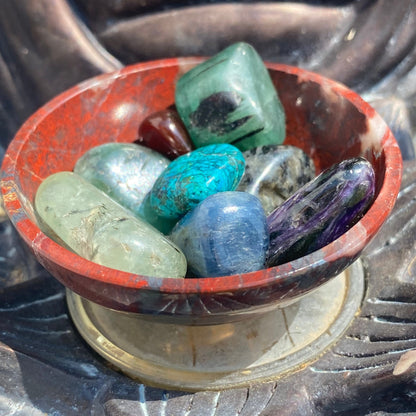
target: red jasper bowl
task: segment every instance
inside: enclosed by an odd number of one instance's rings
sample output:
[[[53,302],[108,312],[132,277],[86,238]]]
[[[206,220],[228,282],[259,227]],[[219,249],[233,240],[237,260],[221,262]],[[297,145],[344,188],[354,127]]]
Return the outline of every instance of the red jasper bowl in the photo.
[[[203,58],[183,58],[162,60],[134,65],[118,71],[93,78],[72,88],[53,99],[28,119],[18,132],[8,148],[2,167],[1,187],[5,208],[11,220],[40,263],[56,278],[68,288],[91,301],[118,310],[141,314],[147,314],[186,323],[210,323],[231,321],[290,303],[313,290],[337,275],[354,262],[387,218],[395,202],[401,181],[402,161],[398,146],[391,132],[375,110],[355,93],[334,81],[298,68],[277,64],[267,64],[287,116],[287,135],[285,143],[300,147],[314,159],[317,169],[321,170],[344,159],[360,155],[366,157],[373,165],[376,175],[376,198],[365,216],[342,236],[320,250],[286,264],[245,274],[209,278],[175,279],[136,275],[104,267],[84,259],[54,242],[39,229],[34,213],[33,202],[39,184],[50,174],[64,170],[72,170],[77,159],[93,146],[109,142],[132,142],[136,140],[140,123],[147,115],[173,105],[175,84],[181,75],[200,62]]]

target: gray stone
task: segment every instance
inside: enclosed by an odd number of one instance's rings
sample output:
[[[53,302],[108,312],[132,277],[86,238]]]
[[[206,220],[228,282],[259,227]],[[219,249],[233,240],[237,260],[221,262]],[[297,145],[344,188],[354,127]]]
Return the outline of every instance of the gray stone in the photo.
[[[267,215],[285,201],[290,196],[301,187],[315,177],[315,167],[311,158],[299,148],[293,146],[283,145],[268,145],[254,148],[243,153],[246,163],[246,168],[237,190],[247,192],[257,196],[260,200]]]

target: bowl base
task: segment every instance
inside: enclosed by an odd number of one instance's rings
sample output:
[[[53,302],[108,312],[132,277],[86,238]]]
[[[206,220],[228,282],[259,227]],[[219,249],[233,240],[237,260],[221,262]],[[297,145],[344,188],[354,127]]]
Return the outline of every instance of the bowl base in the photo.
[[[364,292],[364,269],[359,259],[343,273],[295,303],[281,309],[276,309],[255,317],[231,323],[201,326],[193,326],[159,322],[149,316],[126,313],[109,309],[91,302],[67,289],[67,300],[70,314],[81,335],[92,348],[127,375],[152,386],[186,391],[211,390],[247,386],[256,382],[270,380],[294,371],[318,358],[327,349],[338,340],[353,319],[361,303]]]

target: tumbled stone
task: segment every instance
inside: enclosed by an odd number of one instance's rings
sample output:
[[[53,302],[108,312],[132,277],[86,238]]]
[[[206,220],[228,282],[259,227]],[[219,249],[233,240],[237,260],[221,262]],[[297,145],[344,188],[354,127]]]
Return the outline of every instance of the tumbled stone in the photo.
[[[150,204],[150,191],[146,196],[140,207],[138,214],[140,218],[144,219],[146,222],[154,227],[162,233],[166,235],[170,233],[173,228],[177,223],[177,219],[171,219],[162,217],[157,214]]]
[[[194,147],[191,141],[188,133],[182,121],[177,112],[171,109],[166,109],[152,114],[145,118],[139,126],[139,137],[136,142],[152,149],[164,155],[172,160],[183,154],[190,152]]]
[[[267,221],[270,234],[270,244],[267,262],[268,267],[291,261],[321,248],[338,238],[360,219],[373,200],[375,189],[375,175],[371,164],[363,158],[354,158],[340,162],[323,172],[313,180],[300,189],[268,216]]]
[[[250,272],[263,268],[269,240],[265,213],[258,198],[248,193],[235,191],[218,193],[208,197],[180,220],[171,233],[170,237],[183,251],[188,261],[188,272],[190,276],[203,277],[210,277]]]
[[[114,201],[110,197],[77,174],[70,172],[60,172],[50,176],[42,182],[36,194],[35,201],[35,207],[41,228],[49,236],[81,256],[98,264],[130,273],[153,276],[179,278],[184,277],[186,273],[186,260],[180,249],[154,228],[143,221],[133,216],[130,212]]]
[[[136,215],[140,215],[140,207],[146,195],[151,189],[155,181],[170,163],[169,159],[158,153],[150,149],[143,146],[131,143],[107,143],[102,145],[95,147],[86,152],[77,162],[74,168],[74,172],[81,176],[122,205],[130,210]]]
[[[267,215],[276,208],[288,198],[296,191],[315,177],[315,167],[312,159],[304,152],[299,148],[293,146],[281,145],[270,145],[253,148],[242,153],[246,163],[245,171],[237,190],[251,193],[259,198]]]
[[[269,144],[281,144],[285,137],[285,117],[284,110],[269,74],[262,60],[253,47],[245,43],[237,43],[228,47],[211,58],[192,69],[179,79],[176,86],[175,97],[176,107],[196,147],[200,147],[212,143],[230,143],[242,150]]]
[[[243,154],[235,147],[228,144],[214,144],[197,149],[174,160],[159,177],[156,181],[150,195],[150,206],[160,216],[172,219],[178,219],[208,196],[218,192],[231,191],[237,187],[243,173],[245,164]]]

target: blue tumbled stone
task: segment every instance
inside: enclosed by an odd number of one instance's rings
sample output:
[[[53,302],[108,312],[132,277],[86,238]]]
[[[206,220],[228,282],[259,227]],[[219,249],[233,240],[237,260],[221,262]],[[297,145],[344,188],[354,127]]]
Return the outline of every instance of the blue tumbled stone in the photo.
[[[269,243],[269,238],[265,214],[259,199],[251,194],[235,191],[233,192],[222,192],[208,197],[179,221],[171,233],[170,238],[184,253],[188,262],[188,274],[197,277],[211,277],[251,272],[263,268]]]
[[[181,156],[174,160],[169,165],[156,181],[150,193],[150,207],[161,217],[173,219],[178,219],[207,197],[218,192],[233,191],[238,185],[245,168],[245,162],[242,153],[234,146],[227,144],[215,144],[203,147]]]

